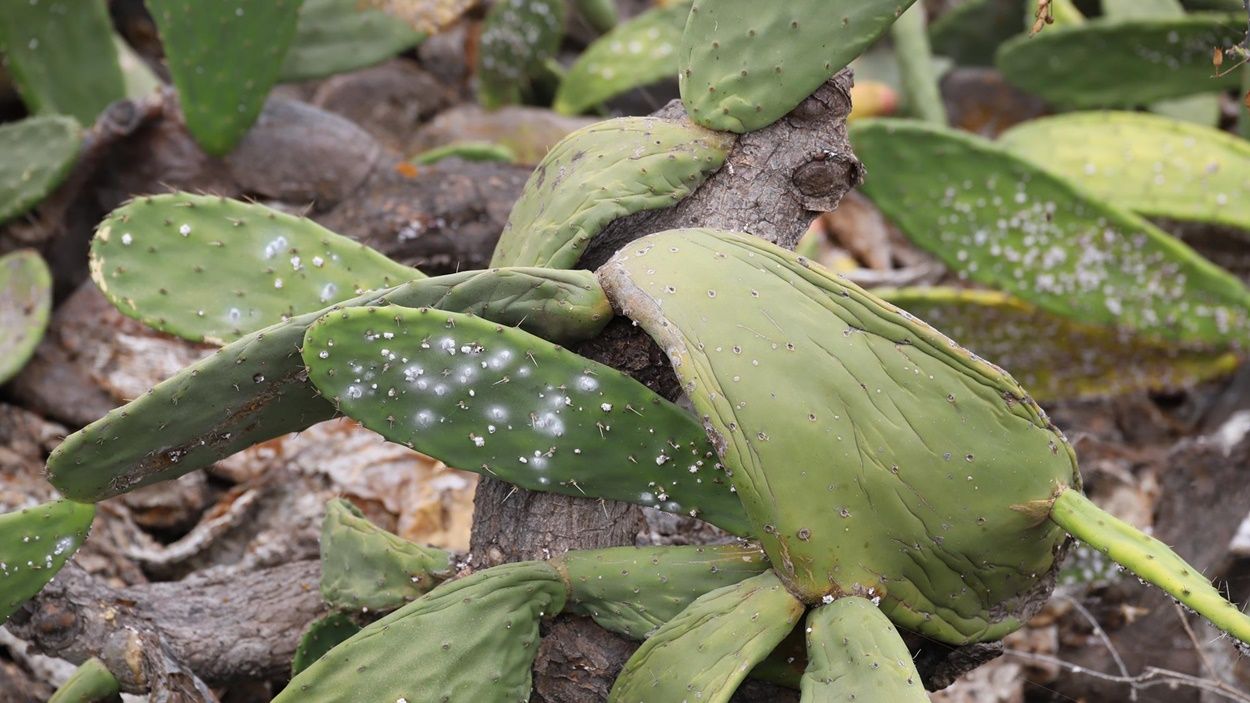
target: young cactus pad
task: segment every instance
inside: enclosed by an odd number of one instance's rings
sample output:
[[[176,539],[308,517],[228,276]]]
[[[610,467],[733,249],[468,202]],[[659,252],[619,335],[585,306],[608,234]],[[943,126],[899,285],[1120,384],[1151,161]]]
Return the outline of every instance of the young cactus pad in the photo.
[[[138,198],[113,211],[100,225],[91,246],[90,272],[98,287],[121,312],[161,331],[199,342],[225,344],[299,314],[319,310],[370,290],[393,287],[425,275],[348,238],[333,233],[310,220],[281,213],[265,206],[216,197],[178,193]]]
[[[478,95],[483,105],[490,107],[519,103],[529,92],[532,79],[546,69],[544,64],[556,54],[565,31],[566,0],[501,0],[494,4],[483,23],[477,61]]]
[[[383,61],[420,43],[425,35],[398,19],[376,9],[362,8],[358,0],[305,0],[300,9],[294,38],[286,54],[280,75],[281,82],[321,78],[366,67]]]
[[[531,669],[539,644],[539,620],[563,610],[566,589],[557,570],[544,562],[521,562],[488,569],[443,585],[368,627],[330,651],[294,678],[273,703],[352,703],[358,701],[526,701],[531,692]]]
[[[1168,19],[1122,19],[1101,18],[1075,25],[1051,27],[1035,37],[1021,35],[1000,46],[995,62],[1009,82],[1054,104],[1064,108],[1129,107],[1165,100],[1237,87],[1241,74],[1232,70],[1218,78],[1211,64],[1212,49],[1236,45],[1245,37],[1245,16],[1203,13]]]
[[[1008,150],[1058,174],[1064,174],[1088,192],[1115,205],[1149,216],[1227,225],[1250,231],[1250,143],[1220,130],[1143,113],[1131,112],[1095,112],[1070,114],[1029,121],[1002,134],[999,143]]]
[[[725,703],[754,666],[762,661],[788,634],[804,613],[805,606],[789,592],[772,570],[703,595],[650,636],[626,663],[608,698],[609,703],[628,703],[695,700],[708,703]]]
[[[298,644],[292,662],[292,677],[298,675],[336,646],[360,632],[361,627],[345,614],[340,612],[330,614],[311,623]]]
[[[679,55],[679,79],[682,99],[690,116],[698,123],[711,129],[741,133],[757,130],[779,120],[882,35],[915,0],[791,0],[761,3],[757,0],[695,0],[685,28]]]
[[[64,495],[87,501],[101,500],[151,483],[176,478],[267,439],[302,429],[335,416],[334,406],[324,401],[308,381],[299,349],[309,326],[329,309],[299,316],[242,338],[153,388],[146,394],[67,438],[48,458],[49,479]],[[389,291],[366,294],[339,306],[386,304],[444,307],[474,313],[503,324],[515,324],[547,338],[570,343],[593,337],[610,319],[612,311],[590,272],[506,269],[454,274],[410,282]]]
[[[66,500],[59,500],[0,515],[0,625],[27,600],[37,594],[60,569],[86,538],[95,514],[95,506]]]
[[[0,125],[0,217],[0,224],[26,212],[41,201],[63,182],[77,159],[82,137],[81,129],[72,118],[61,116],[40,116]]]
[[[666,6],[655,7],[620,25],[591,44],[578,58],[562,80],[552,108],[565,114],[578,114],[632,89],[676,77],[678,64],[677,50],[693,0],[680,0]]]
[[[738,533],[750,529],[702,427],[691,415],[620,372],[577,355],[523,331],[462,314],[391,307],[366,307],[330,313],[308,330],[302,351],[310,379],[342,412],[389,439],[436,458],[453,467],[490,475],[528,489],[626,501],[698,517]]]
[[[847,594],[878,596],[893,621],[938,640],[957,644],[1000,637],[1018,627],[1039,578],[1051,569],[1065,534],[1055,526],[1020,513],[1011,506],[1050,497],[1054,485],[1077,482],[1075,458],[1063,438],[1013,379],[922,323],[782,249],[750,236],[701,230],[679,230],[646,237],[623,250],[598,273],[616,308],[639,323],[664,348],[698,413],[710,427],[721,456],[777,572],[792,590],[812,603]]]
[[[0,339],[0,385],[17,374],[33,354],[46,329],[52,304],[51,275],[42,258],[32,250],[20,250],[0,258],[0,330],[4,331]]]
[[[1235,353],[1154,343],[1110,328],[1094,326],[1053,315],[1004,292],[974,289],[939,287],[889,290],[875,289],[873,293],[935,326],[971,350],[1009,370],[1039,402],[1123,394],[1131,392],[1176,390],[1233,372],[1239,363]]]
[[[359,509],[343,498],[328,502],[322,527],[320,547],[322,570],[320,585],[322,596],[330,605],[349,610],[364,609],[377,612],[392,610],[420,597],[452,574],[452,555],[446,551],[424,547],[403,539],[372,524]]]
[[[925,703],[929,700],[910,653],[895,627],[874,603],[863,597],[849,596],[809,611],[807,618],[807,642],[808,664],[800,683],[802,701],[853,701],[903,703]]]
[[[78,667],[67,681],[48,699],[48,703],[103,703],[119,700],[120,686],[118,681],[99,658],[92,657]]]
[[[242,138],[259,114],[269,90],[276,81],[286,52],[295,34],[301,0],[233,0],[229,2],[204,2],[200,0],[147,0],[147,5],[158,28],[189,132],[205,152],[215,155],[226,154]]]
[[[536,266],[573,269],[590,240],[616,219],[641,211],[666,208],[690,195],[712,174],[720,168],[734,141],[734,136],[710,131],[692,124],[647,117],[629,117],[600,122],[574,132],[553,147],[530,178],[512,212],[494,252],[492,266]]]
[[[85,127],[93,124],[100,112],[112,102],[125,97],[124,82],[114,41],[106,0],[6,0],[0,3],[0,50],[6,58],[6,66],[30,113],[70,115]],[[0,149],[5,159],[15,156],[11,151]],[[37,147],[41,143],[33,142],[29,147]]]
[[[1069,181],[980,138],[937,127],[898,120],[870,120],[850,127],[854,149],[872,173],[862,191],[915,242],[972,280],[1007,291],[1047,311],[1088,324],[1129,329],[1146,337],[1172,342],[1225,346],[1250,340],[1250,292],[1240,281],[1143,219],[1092,197]]]

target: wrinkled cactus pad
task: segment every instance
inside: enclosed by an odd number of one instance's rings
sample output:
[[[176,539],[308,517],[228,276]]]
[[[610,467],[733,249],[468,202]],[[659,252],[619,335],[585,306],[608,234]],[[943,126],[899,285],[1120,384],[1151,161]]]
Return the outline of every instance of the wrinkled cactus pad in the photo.
[[[322,527],[320,547],[322,570],[320,585],[322,596],[331,605],[346,609],[362,609],[375,612],[395,609],[421,596],[452,574],[452,554],[439,549],[423,547],[379,528],[366,519],[360,510],[343,498],[328,502]]]
[[[17,374],[33,354],[47,327],[52,304],[51,274],[42,258],[32,250],[20,250],[0,258],[0,330],[4,331],[0,339],[0,385]]]
[[[501,0],[493,4],[482,26],[477,66],[478,96],[483,105],[490,107],[519,103],[530,92],[533,79],[544,71],[546,62],[556,54],[563,36],[567,9],[565,0]]]
[[[1048,498],[1056,486],[1079,482],[1073,451],[1014,380],[918,320],[791,253],[748,235],[679,229],[647,237],[628,246],[598,272],[616,308],[643,326],[667,353],[681,382],[709,430],[774,567],[789,587],[810,602],[850,594],[882,598],[881,606],[894,622],[942,641],[955,643],[998,638],[1018,627],[1040,577],[1051,569],[1065,534],[1053,525],[1021,513],[1011,506]]]
[[[684,31],[679,56],[679,79],[682,99],[688,113],[697,123],[712,129],[741,133],[760,129],[783,117],[882,35],[915,0],[792,0],[762,3],[757,0],[695,0]]]
[[[78,667],[67,681],[48,699],[48,703],[102,703],[120,700],[120,684],[99,658],[92,657]]]
[[[908,649],[894,626],[875,604],[866,598],[849,596],[811,610],[806,619],[808,664],[800,683],[803,701],[857,701],[901,703],[927,703],[929,699]]]
[[[0,625],[24,602],[38,593],[55,575],[86,538],[95,514],[95,506],[66,500],[59,500],[0,515]]]
[[[386,288],[424,277],[419,271],[395,262],[364,245],[333,233],[308,219],[285,214],[267,207],[218,197],[179,193],[138,198],[113,211],[99,226],[91,248],[91,273],[98,287],[120,311],[156,329],[198,342],[225,344],[299,314],[316,311],[372,290]]]
[[[554,268],[573,268],[591,239],[616,219],[641,211],[669,207],[693,193],[709,176],[721,167],[735,137],[710,131],[692,124],[647,117],[630,117],[599,122],[572,133],[553,147],[535,170],[510,215],[492,258],[492,266],[538,266]]]
[[[361,628],[345,614],[337,612],[330,614],[311,623],[301,638],[292,661],[292,676],[296,676],[322,657],[333,648],[360,632]]]
[[[1029,121],[1001,135],[999,143],[1009,151],[1057,174],[1063,174],[1090,193],[1113,204],[1147,216],[1220,224],[1250,230],[1250,145],[1245,140],[1216,129],[1139,112],[1094,112],[1070,114]]]
[[[1226,346],[1250,340],[1250,292],[1241,282],[1142,218],[1091,197],[1074,184],[983,139],[939,127],[894,120],[871,120],[851,126],[851,140],[870,173],[862,191],[915,242],[973,281],[1001,289],[1054,314],[1088,324],[1129,329],[1145,337],[1169,342]]]
[[[518,329],[457,313],[389,307],[368,307],[333,312],[309,328],[302,351],[311,382],[344,413],[391,440],[441,460],[451,466],[500,478],[528,489],[633,502],[672,512],[694,515],[732,531],[748,529],[737,500],[700,424],[691,415],[627,376]]]
[[[62,183],[76,162],[82,138],[81,129],[72,118],[61,116],[42,116],[0,125],[0,219],[1,223],[24,213],[36,205]]]
[[[555,568],[543,562],[521,562],[488,569],[445,584],[373,624],[324,655],[300,674],[274,699],[274,703],[353,703],[357,701],[527,701],[531,690],[531,669],[539,644],[539,620],[564,608],[565,588]]]
[[[366,67],[383,61],[420,43],[425,35],[401,20],[376,9],[361,6],[359,0],[304,0],[299,13],[294,37],[285,57],[280,75],[280,81],[297,81],[321,78]]]

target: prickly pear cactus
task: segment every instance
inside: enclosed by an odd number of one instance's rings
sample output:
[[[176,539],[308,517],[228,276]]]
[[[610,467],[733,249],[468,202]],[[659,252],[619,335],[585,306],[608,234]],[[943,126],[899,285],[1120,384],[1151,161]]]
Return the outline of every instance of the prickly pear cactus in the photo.
[[[1129,329],[1145,337],[1169,342],[1225,346],[1250,340],[1250,293],[1240,281],[1143,219],[1091,197],[1070,182],[977,137],[926,125],[884,119],[853,124],[850,131],[856,153],[872,172],[862,191],[915,242],[972,280],[1007,291],[1050,313],[1094,325]]]
[[[708,593],[654,632],[626,663],[609,696],[609,703],[637,703],[641,701],[675,701],[694,700],[718,703],[727,702],[753,667],[760,662],[786,637],[805,612],[804,604],[790,594],[772,570]]]
[[[0,625],[24,602],[38,593],[55,575],[86,538],[95,513],[95,506],[66,500],[59,500],[0,515]]]
[[[477,64],[478,96],[483,105],[490,107],[519,103],[530,92],[532,79],[544,70],[546,62],[554,57],[563,36],[567,8],[564,0],[500,0],[494,4],[483,23]]]
[[[337,499],[327,503],[320,541],[322,572],[320,585],[323,598],[331,605],[350,610],[383,611],[392,610],[423,595],[452,574],[452,555],[446,551],[421,546],[390,533],[370,523],[360,510],[344,499]]]
[[[1118,395],[1132,392],[1179,390],[1232,372],[1240,364],[1235,353],[1155,343],[1105,327],[1094,326],[1053,315],[1008,294],[997,291],[939,287],[872,291],[877,295],[933,325],[979,355],[1009,370],[1039,402]]]
[[[1008,150],[1058,174],[1063,174],[1092,194],[1111,203],[1146,216],[1222,224],[1250,231],[1250,144],[1223,131],[1143,113],[1131,112],[1093,112],[1069,114],[1030,121],[1011,129],[1000,137],[999,143]]]
[[[457,158],[465,161],[476,162],[494,162],[513,163],[517,161],[517,154],[506,145],[489,142],[480,142],[468,141],[454,143],[428,150],[413,157],[410,161],[419,165],[431,165],[449,158]]]
[[[569,552],[555,562],[570,587],[568,611],[589,616],[606,629],[637,639],[644,639],[662,625],[672,619],[699,597],[714,590],[735,584],[762,573],[770,566],[762,550],[749,546],[725,545],[718,546],[660,547],[639,548],[635,547]]]
[[[332,613],[311,623],[301,638],[292,661],[292,677],[298,675],[335,647],[360,632],[361,628],[344,613]]]
[[[1132,18],[1137,17],[1144,18],[1166,16],[1178,16],[1184,14],[1184,6],[1177,0],[1101,0],[1103,14],[1112,17]]]
[[[619,19],[618,12],[614,0],[574,0],[577,11],[595,30],[605,33],[615,27]]]
[[[893,703],[925,703],[929,700],[910,652],[895,628],[874,603],[864,597],[848,596],[811,610],[807,617],[807,641],[808,665],[800,683],[803,701],[889,701]]]
[[[1212,48],[1233,46],[1241,41],[1245,32],[1245,18],[1234,15],[1200,13],[1172,19],[1120,19],[1098,18],[1077,25],[1053,26],[1034,38],[1022,35],[1001,45],[995,62],[1009,82],[1060,107],[1075,108],[1137,106],[1171,98],[1235,88],[1240,80],[1238,71],[1217,78],[1211,64]]]
[[[682,99],[688,113],[698,123],[711,129],[741,133],[757,130],[780,119],[882,35],[915,0],[793,0],[765,3],[754,0],[695,0],[685,29],[679,54],[679,78]]]
[[[308,382],[299,349],[309,326],[329,310],[304,314],[242,338],[153,388],[146,394],[67,438],[48,458],[49,480],[67,496],[95,502],[151,483],[176,478],[267,439],[303,429],[334,416],[335,406],[324,401]],[[477,314],[502,324],[517,325],[550,339],[570,343],[594,336],[611,318],[611,309],[591,273],[531,269],[508,269],[462,273],[415,281],[386,292],[373,293],[339,304],[344,307],[377,304],[445,307]]]
[[[179,193],[138,198],[113,211],[100,225],[91,246],[90,270],[97,286],[120,311],[156,329],[198,342],[225,344],[302,313],[318,310],[375,289],[390,288],[425,275],[361,244],[331,232],[308,219],[284,214],[264,206],[216,197]]]
[[[1028,3],[1023,0],[967,0],[945,12],[930,25],[929,32],[934,51],[955,60],[959,65],[993,66],[997,47],[1008,39],[1020,33],[1025,29],[1024,17]]]
[[[300,9],[294,37],[284,59],[279,79],[284,82],[316,79],[373,65],[392,57],[420,43],[426,36],[403,21],[378,10],[361,6],[358,0],[305,0]]]
[[[98,114],[112,102],[125,97],[125,90],[106,2],[102,0],[4,0],[0,5],[0,50],[5,54],[9,73],[30,113],[57,113],[72,116],[85,127],[93,124]],[[7,160],[12,152],[1,150]]]
[[[82,137],[81,129],[72,118],[60,116],[30,117],[21,121],[0,125],[0,181],[0,223],[22,214],[36,205],[62,183],[77,159]]]
[[[682,0],[666,6],[655,7],[620,25],[591,44],[577,59],[561,82],[553,104],[554,109],[565,114],[579,114],[616,96],[635,88],[677,76],[678,60],[677,51],[693,0]]]
[[[269,90],[277,80],[287,50],[295,35],[301,0],[235,0],[227,3],[190,0],[147,0],[147,5],[157,25],[189,132],[206,152],[215,155],[225,154],[243,137],[259,114]]]
[[[92,657],[78,667],[70,678],[53,694],[47,703],[103,703],[107,701],[119,700],[120,684],[99,658]]]
[[[52,303],[51,274],[40,256],[32,250],[21,250],[0,258],[0,330],[4,331],[0,339],[0,385],[17,374],[33,354],[47,327]]]
[[[1065,536],[1056,526],[1022,514],[1011,506],[1048,497],[1055,486],[1078,482],[1073,451],[1021,388],[1001,370],[967,352],[925,324],[786,251],[750,236],[701,230],[680,230],[650,236],[628,246],[598,272],[617,309],[640,324],[665,350],[694,405],[710,432],[775,569],[791,590],[813,603],[851,593],[882,598],[881,606],[894,622],[938,640],[955,643],[997,638],[1017,628],[1027,613],[1020,610],[1053,564]],[[794,374],[792,368],[820,369],[818,373]]]
[[[579,356],[521,330],[456,313],[388,307],[364,307],[329,314],[308,329],[302,352],[312,383],[343,412],[388,439],[434,457],[454,467],[497,477],[528,489],[628,501],[676,513],[691,514],[735,532],[748,529],[737,500],[701,426],[689,414],[618,371]]]
[[[512,211],[492,258],[492,266],[538,266],[554,268],[573,268],[590,240],[614,220],[636,212],[668,207],[690,195],[721,166],[735,139],[730,135],[713,132],[691,124],[648,117],[632,117],[603,121],[574,132],[553,147],[532,175]]]
[[[448,583],[373,624],[324,655],[300,674],[274,699],[274,703],[318,703],[367,701],[525,701],[530,697],[531,669],[538,647],[540,618],[560,612],[565,602],[565,587],[556,569],[543,562],[521,562],[488,569]]]

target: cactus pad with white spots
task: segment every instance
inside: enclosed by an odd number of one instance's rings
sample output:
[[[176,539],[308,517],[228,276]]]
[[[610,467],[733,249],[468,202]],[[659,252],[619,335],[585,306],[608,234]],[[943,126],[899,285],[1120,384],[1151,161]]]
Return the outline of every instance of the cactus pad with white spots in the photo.
[[[0,258],[0,331],[0,385],[17,374],[33,354],[46,329],[52,305],[52,280],[50,271],[39,254],[31,250],[20,250]]]
[[[546,70],[546,62],[554,57],[563,38],[567,9],[565,0],[500,0],[493,4],[482,25],[476,71],[479,99],[487,108],[519,103],[532,92],[532,83]]]
[[[0,625],[23,603],[34,596],[48,583],[86,538],[95,514],[95,506],[66,500],[59,500],[0,515]]]

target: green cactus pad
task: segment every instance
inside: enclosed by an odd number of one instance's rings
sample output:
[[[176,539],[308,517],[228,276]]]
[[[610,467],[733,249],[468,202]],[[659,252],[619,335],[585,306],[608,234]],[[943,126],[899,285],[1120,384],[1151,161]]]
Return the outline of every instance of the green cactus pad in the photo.
[[[334,416],[334,407],[323,400],[308,381],[299,349],[309,326],[328,310],[299,316],[242,338],[164,382],[142,396],[67,438],[48,458],[49,480],[67,496],[95,502],[148,484],[176,478],[267,439],[303,429]],[[571,343],[594,336],[611,319],[611,309],[591,273],[522,269],[468,272],[410,282],[388,292],[371,293],[339,305],[389,304],[448,308],[475,313],[502,324],[517,324],[547,338]]]
[[[478,96],[481,103],[487,107],[498,107],[503,105],[520,103],[531,90],[532,79],[543,72],[546,62],[555,56],[563,36],[567,9],[565,0],[502,0],[494,4],[483,23],[477,61]]]
[[[772,570],[705,594],[656,631],[626,663],[608,698],[609,703],[636,703],[668,701],[699,701],[703,703],[723,703],[728,701],[752,668],[763,660],[788,634],[804,613],[804,605],[787,591]]]
[[[1122,18],[1140,18],[1157,17],[1180,16],[1184,14],[1184,6],[1177,0],[1101,0],[1103,16]]]
[[[999,141],[1007,150],[1053,172],[1065,175],[1094,196],[1143,215],[1227,225],[1250,231],[1250,145],[1244,140],[1215,129],[1143,113],[1129,112],[1091,112],[1058,116],[1027,122],[1006,132]]]
[[[95,514],[95,506],[66,500],[59,500],[0,515],[0,625],[26,601],[36,595],[55,575],[86,538]]]
[[[330,313],[308,330],[302,351],[311,382],[342,411],[388,439],[436,458],[454,467],[496,477],[528,489],[625,501],[698,517],[736,533],[750,528],[701,426],[691,415],[620,372],[577,355],[523,331],[458,313],[388,307],[366,307]]]
[[[738,583],[768,570],[769,564],[762,550],[751,546],[726,545],[722,546],[653,547],[632,547],[570,552],[560,557],[557,564],[570,586],[569,612],[590,616],[605,629],[636,639],[644,639],[660,626],[674,618],[697,598],[713,590]]]
[[[493,162],[514,163],[518,160],[516,153],[506,145],[489,142],[466,141],[453,143],[431,149],[412,157],[411,162],[420,165],[432,165],[449,158],[457,158],[465,161],[476,162]]]
[[[698,123],[711,129],[741,133],[757,130],[779,120],[882,35],[915,0],[793,0],[764,3],[753,0],[696,0],[685,28],[679,55],[679,79],[682,99],[688,113]]]
[[[1021,35],[1002,45],[997,55],[997,66],[1011,83],[1060,107],[1077,108],[1135,106],[1173,98],[1237,88],[1241,75],[1237,71],[1218,78],[1210,61],[1214,47],[1228,48],[1240,42],[1245,34],[1245,17],[1221,14],[1194,14],[1181,18],[1145,19],[1120,19],[1098,18],[1076,25],[1050,27],[1035,37]]]
[[[81,129],[72,118],[60,116],[42,116],[0,125],[0,191],[0,223],[24,213],[39,203],[64,181],[77,159],[82,138]]]
[[[120,684],[99,658],[92,657],[78,667],[67,681],[48,699],[48,703],[103,703],[119,700]]]
[[[138,198],[113,211],[101,224],[92,243],[90,269],[97,286],[120,311],[154,328],[192,341],[225,344],[299,314],[319,310],[369,291],[396,286],[424,275],[348,238],[333,233],[310,220],[281,213],[265,206],[216,197],[178,193]]]
[[[967,348],[1009,370],[1040,403],[1124,394],[1133,392],[1177,390],[1233,372],[1239,364],[1236,354],[1153,343],[1109,328],[1087,325],[1050,314],[1010,295],[996,291],[940,287],[891,290],[873,290],[875,294],[933,325]]]
[[[426,37],[401,20],[376,9],[362,8],[357,0],[304,0],[299,14],[294,37],[288,50],[280,74],[280,81],[297,81],[321,78],[374,65],[419,44]]]
[[[862,597],[845,597],[814,609],[807,616],[808,665],[800,683],[802,703],[830,703],[846,701],[877,701],[895,703],[925,703],[929,700],[911,654],[895,627],[874,603]]]
[[[606,32],[614,28],[619,20],[618,10],[615,5],[615,0],[574,0],[574,4],[579,14],[597,31]]]
[[[147,5],[158,27],[189,132],[207,153],[219,156],[230,151],[249,129],[259,114],[269,90],[277,80],[287,50],[295,35],[301,0],[234,0],[230,2],[205,2],[198,0],[147,0]]]
[[[361,628],[344,613],[332,613],[311,623],[301,638],[292,661],[292,677],[298,675],[336,646],[360,632]]]
[[[892,26],[891,31],[905,102],[906,112],[912,116],[935,124],[946,125],[948,118],[939,87],[939,75],[931,49],[927,32],[926,10],[923,4],[911,6]]]
[[[452,554],[443,550],[424,547],[403,539],[372,524],[359,509],[343,498],[328,502],[322,527],[320,548],[322,569],[320,585],[322,596],[332,606],[351,610],[390,611],[418,598],[452,575]]]
[[[33,354],[47,327],[52,304],[51,274],[42,258],[32,250],[20,250],[0,258],[0,330],[4,331],[0,339],[0,385],[17,374]]]
[[[5,55],[9,73],[30,112],[42,114],[54,113],[72,116],[80,123],[88,126],[94,123],[99,113],[112,102],[125,97],[124,81],[113,40],[112,26],[105,0],[0,0],[0,49]],[[11,151],[3,150],[4,158],[10,158]]]
[[[1088,324],[1129,329],[1146,337],[1170,342],[1228,346],[1249,340],[1250,293],[1240,281],[1140,217],[1093,198],[1071,183],[982,139],[950,130],[897,120],[874,120],[853,125],[850,133],[857,153],[871,171],[862,191],[915,242],[970,279],[1009,292],[1049,312]]]
[[[721,167],[735,138],[690,124],[645,117],[617,118],[594,124],[572,133],[552,148],[532,175],[511,214],[491,260],[493,266],[538,266],[554,268],[574,268],[588,242],[614,220],[641,211],[669,207],[693,193],[709,176]]]
[[[848,593],[882,597],[882,607],[897,624],[953,644],[998,638],[1020,625],[1019,607],[1053,565],[1063,532],[1010,508],[1013,504],[1048,498],[1055,484],[1077,482],[1075,457],[1062,436],[1013,379],[918,320],[794,254],[747,235],[678,229],[631,243],[598,272],[616,308],[640,324],[664,348],[695,407],[707,426],[774,567],[791,588],[813,603]]]
[[[553,106],[556,111],[566,114],[579,114],[629,90],[677,76],[678,61],[677,50],[693,0],[681,0],[666,6],[653,8],[620,25],[594,42],[579,56],[560,84]]]
[[[521,562],[488,569],[444,585],[375,623],[330,651],[293,679],[273,703],[353,703],[357,701],[408,701],[418,703],[445,701],[528,701],[531,689],[531,669],[539,644],[539,620],[562,611],[566,590],[555,568],[542,562]]]
[[[1023,19],[1026,6],[1032,6],[1024,0],[967,0],[944,13],[930,24],[929,31],[934,52],[950,58],[962,65],[993,66],[996,52],[1000,44],[1023,31],[1025,27]]]
[[[1188,564],[1163,543],[1104,511],[1077,490],[1063,490],[1056,497],[1050,510],[1050,519],[1077,538],[1097,549],[1138,576],[1162,589],[1181,603],[1204,617],[1217,627],[1243,643],[1250,644],[1250,617],[1222,596],[1198,570]]]

